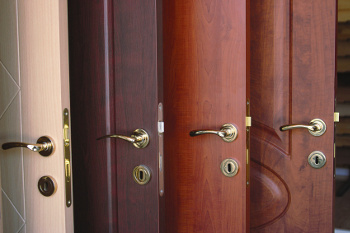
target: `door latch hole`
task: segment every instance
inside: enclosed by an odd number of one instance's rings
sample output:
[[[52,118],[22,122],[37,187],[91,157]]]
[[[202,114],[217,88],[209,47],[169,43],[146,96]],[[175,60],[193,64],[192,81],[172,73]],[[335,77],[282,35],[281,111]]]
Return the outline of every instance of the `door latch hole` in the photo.
[[[231,163],[228,163],[227,168],[228,173],[231,173],[232,171],[232,167]]]
[[[139,178],[142,182],[144,179],[144,174],[142,170],[140,170],[139,173]]]

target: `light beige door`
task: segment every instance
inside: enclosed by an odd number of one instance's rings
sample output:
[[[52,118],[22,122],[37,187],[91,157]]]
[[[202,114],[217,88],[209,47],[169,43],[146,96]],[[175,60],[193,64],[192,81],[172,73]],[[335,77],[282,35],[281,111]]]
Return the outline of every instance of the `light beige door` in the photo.
[[[0,0],[0,144],[11,142],[18,142],[35,143],[39,137],[47,135],[53,139],[55,147],[53,153],[47,157],[42,156],[38,153],[25,148],[14,148],[6,150],[0,150],[1,174],[1,225],[0,230],[6,233],[19,232],[37,233],[58,232],[73,232],[73,205],[67,206],[65,180],[65,164],[63,137],[63,110],[69,106],[68,57],[67,8],[67,1],[55,0]],[[56,192],[48,197],[42,195],[38,189],[38,181],[43,176],[50,176],[56,181]]]

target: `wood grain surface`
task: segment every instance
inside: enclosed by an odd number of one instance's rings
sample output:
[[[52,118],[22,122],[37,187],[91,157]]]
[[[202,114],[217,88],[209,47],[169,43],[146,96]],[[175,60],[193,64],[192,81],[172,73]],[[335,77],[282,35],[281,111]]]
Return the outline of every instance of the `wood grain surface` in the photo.
[[[117,192],[116,149],[114,140],[96,141],[98,137],[115,132],[114,77],[114,65],[112,33],[112,1],[69,1],[69,27],[71,102],[72,153],[73,169],[74,218],[75,232],[117,232],[118,227],[117,204]]]
[[[112,1],[107,0],[90,2],[80,1],[70,1],[71,80],[73,161],[74,165],[74,198],[76,202],[75,217],[75,231],[80,232],[159,232],[158,158],[158,133],[157,129],[158,113],[158,86],[161,82],[158,78],[158,65],[159,61],[157,52],[158,28],[157,20],[159,7],[154,0]],[[136,128],[146,129],[150,137],[150,143],[145,149],[137,149],[131,143],[117,139],[108,139],[96,141],[98,137],[111,134],[117,134],[130,136]],[[135,167],[142,164],[151,169],[151,181],[143,186],[136,183],[133,179],[132,172]]]
[[[163,4],[163,19],[164,31],[163,35],[164,63],[164,104],[165,136],[165,166],[166,232],[200,233],[246,232],[246,204],[247,200],[246,185],[246,129],[245,125],[246,107],[246,1],[197,1],[179,0],[175,1],[165,0]],[[238,137],[233,143],[226,143],[216,135],[204,135],[192,138],[188,135],[190,131],[198,129],[206,129],[219,130],[224,123],[234,123],[238,130]],[[239,172],[234,178],[225,177],[221,172],[220,167],[221,162],[228,158],[234,158],[239,163]]]
[[[333,150],[334,134],[333,114],[334,110],[335,64],[336,2],[332,0],[321,1],[317,0],[305,1],[299,0],[291,1],[251,1],[251,27],[250,31],[251,39],[251,113],[253,121],[251,144],[252,169],[251,174],[251,232],[333,232],[333,194],[334,154]],[[319,137],[314,137],[306,130],[301,129],[285,132],[279,130],[280,126],[290,124],[308,124],[313,118],[320,118],[326,122],[327,130],[325,134]],[[307,158],[312,151],[322,151],[326,156],[327,162],[322,169],[314,169],[308,163]]]
[[[129,1],[115,0],[114,5],[113,31],[114,41],[115,79],[114,83],[115,89],[115,115],[116,133],[126,135],[138,128],[146,129],[150,137],[150,143],[145,149],[138,149],[130,145],[126,145],[125,141],[116,141],[117,159],[118,208],[118,232],[133,232],[144,233],[158,232],[159,216],[158,167],[158,106],[157,33],[157,6],[155,0],[133,0]],[[136,165],[146,165],[152,172],[151,182],[143,186],[136,184],[132,177],[132,171]]]

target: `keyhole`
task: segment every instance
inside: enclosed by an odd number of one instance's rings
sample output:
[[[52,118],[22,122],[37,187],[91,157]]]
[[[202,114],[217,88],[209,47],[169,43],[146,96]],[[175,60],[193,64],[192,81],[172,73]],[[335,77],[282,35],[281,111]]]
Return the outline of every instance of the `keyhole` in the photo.
[[[45,196],[51,196],[55,191],[55,181],[49,177],[48,176],[44,176],[40,178],[38,182],[38,188],[41,194]]]
[[[144,179],[144,174],[142,170],[140,170],[139,173],[139,178],[142,182]]]
[[[318,151],[315,151],[311,153],[308,158],[308,162],[310,166],[316,169],[322,168],[326,163],[326,157],[322,152]]]
[[[46,180],[43,185],[43,189],[45,193],[46,192],[48,191],[48,183]]]
[[[319,160],[318,156],[315,156],[315,164],[318,165],[319,164]]]
[[[228,173],[231,173],[232,171],[232,167],[231,163],[228,163],[227,168]]]

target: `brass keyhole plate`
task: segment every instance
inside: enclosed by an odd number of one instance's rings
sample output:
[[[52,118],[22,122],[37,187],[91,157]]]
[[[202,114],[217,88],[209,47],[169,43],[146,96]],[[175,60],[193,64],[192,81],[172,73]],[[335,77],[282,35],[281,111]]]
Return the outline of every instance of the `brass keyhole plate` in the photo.
[[[136,166],[133,170],[133,178],[136,183],[141,185],[145,185],[146,184],[150,181],[151,177],[151,172],[149,168],[147,166],[143,165],[138,165],[140,166]]]
[[[238,173],[239,167],[237,162],[233,159],[226,159],[221,163],[220,168],[223,174],[228,177],[232,177],[234,176]]]
[[[308,157],[308,162],[310,165],[312,167],[316,169],[322,168],[326,163],[326,157],[323,152],[319,151],[313,151]]]
[[[38,186],[39,192],[43,195],[48,197],[52,195],[56,192],[57,187],[56,182],[52,177],[48,176],[44,176],[40,178],[38,182]]]

